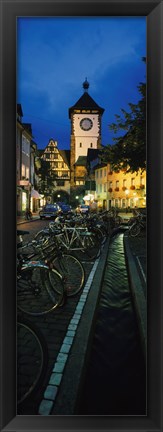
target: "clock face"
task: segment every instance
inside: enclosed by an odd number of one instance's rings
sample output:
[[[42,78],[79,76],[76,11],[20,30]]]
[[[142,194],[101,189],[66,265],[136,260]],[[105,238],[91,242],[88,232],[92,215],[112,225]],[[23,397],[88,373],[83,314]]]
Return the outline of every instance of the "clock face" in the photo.
[[[93,125],[93,123],[91,119],[89,118],[84,118],[80,121],[80,125],[81,129],[84,129],[82,130],[87,131],[91,129]]]

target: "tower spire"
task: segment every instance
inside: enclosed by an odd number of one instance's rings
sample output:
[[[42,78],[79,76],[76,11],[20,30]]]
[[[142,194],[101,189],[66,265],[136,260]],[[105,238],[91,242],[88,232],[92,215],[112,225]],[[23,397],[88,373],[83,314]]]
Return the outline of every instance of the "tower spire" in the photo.
[[[84,91],[87,92],[89,87],[89,81],[88,83],[87,78],[85,78],[85,80],[83,84]]]

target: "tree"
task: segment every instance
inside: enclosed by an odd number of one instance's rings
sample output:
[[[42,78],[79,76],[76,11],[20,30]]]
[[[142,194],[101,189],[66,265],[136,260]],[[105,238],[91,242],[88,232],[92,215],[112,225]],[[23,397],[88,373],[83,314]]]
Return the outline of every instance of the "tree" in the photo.
[[[102,154],[102,160],[106,162],[110,162],[113,170],[116,171],[122,169],[126,169],[127,172],[133,172],[138,171],[140,168],[142,171],[146,169],[146,83],[140,83],[138,87],[139,93],[141,94],[141,98],[136,105],[129,102],[130,112],[128,112],[121,108],[122,115],[115,115],[116,119],[116,123],[112,123],[110,126],[110,130],[113,130],[115,134],[121,129],[126,131],[126,135],[113,138],[115,143],[112,145],[108,145],[103,149]],[[142,61],[145,61],[144,57]]]
[[[53,173],[53,172],[50,167],[50,162],[47,161],[41,158],[40,157],[37,167],[37,174],[38,174],[40,178],[39,187],[39,192],[42,194],[47,195],[51,194],[55,186],[54,185],[55,176]]]
[[[75,207],[79,204],[78,203],[82,201],[85,194],[85,185],[83,185],[76,187],[77,186],[71,187],[70,201],[70,204],[74,207]]]

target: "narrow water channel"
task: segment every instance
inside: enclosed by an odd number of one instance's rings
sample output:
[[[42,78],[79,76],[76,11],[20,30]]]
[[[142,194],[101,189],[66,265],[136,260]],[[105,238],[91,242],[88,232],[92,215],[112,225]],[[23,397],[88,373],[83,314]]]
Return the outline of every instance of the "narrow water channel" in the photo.
[[[110,244],[102,289],[98,311],[97,319],[91,352],[78,412],[78,415],[146,415],[146,377],[145,364],[140,342],[139,333],[135,313],[133,308],[126,267],[123,243],[123,234],[117,234],[112,240]]]

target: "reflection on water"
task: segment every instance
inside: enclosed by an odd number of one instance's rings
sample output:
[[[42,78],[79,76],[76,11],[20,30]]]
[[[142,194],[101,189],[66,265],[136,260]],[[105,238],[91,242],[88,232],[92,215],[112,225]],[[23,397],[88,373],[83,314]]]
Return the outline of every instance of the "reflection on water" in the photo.
[[[98,311],[97,320],[90,358],[87,368],[86,377],[78,413],[84,415],[146,415],[146,383],[145,376],[146,374],[144,361],[140,343],[138,329],[136,319],[131,300],[124,254],[123,243],[123,234],[119,234],[112,240],[109,251],[101,295]]]

